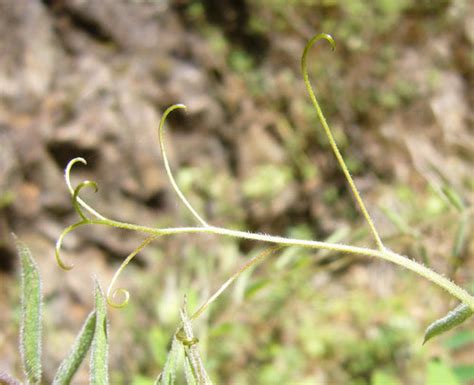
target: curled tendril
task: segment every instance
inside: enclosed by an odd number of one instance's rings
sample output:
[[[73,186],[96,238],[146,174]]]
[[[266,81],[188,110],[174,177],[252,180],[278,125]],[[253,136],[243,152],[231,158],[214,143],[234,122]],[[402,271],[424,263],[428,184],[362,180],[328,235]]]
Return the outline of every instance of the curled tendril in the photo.
[[[303,74],[304,82],[315,110],[320,121],[329,140],[331,147],[342,170],[355,198],[356,202],[364,217],[369,227],[373,237],[379,249],[383,251],[385,248],[371,217],[366,208],[344,160],[339,150],[330,128],[326,121],[313,90],[309,77],[307,67],[307,60],[308,52],[315,43],[320,40],[326,40],[331,46],[332,50],[335,50],[335,43],[333,38],[329,34],[321,33],[322,34],[315,35],[306,45],[301,58],[301,69]]]
[[[93,187],[96,193],[98,190],[98,186],[96,182],[87,180],[82,182],[74,189],[74,190],[72,198],[73,204],[74,207],[79,216],[85,221],[90,221],[90,219],[86,216],[82,210],[81,205],[79,199],[79,194],[81,190],[85,187]]]
[[[86,203],[75,193],[76,189],[72,186],[70,175],[72,167],[77,163],[82,163],[87,166],[87,162],[84,158],[78,157],[71,160],[67,165],[65,169],[65,179],[68,189],[70,193],[73,197],[76,195],[74,202],[76,202],[74,206],[79,215],[84,219],[83,212],[81,215],[81,210],[76,207],[80,206],[99,219],[106,220],[107,218],[102,215]],[[94,182],[86,181],[88,185],[94,184],[97,192],[97,186]],[[80,184],[78,187],[82,185]]]
[[[174,104],[166,109],[161,118],[158,131],[159,131],[159,139],[160,147],[166,172],[172,186],[178,196],[184,204],[200,224],[205,227],[210,227],[207,223],[196,211],[184,195],[178,186],[171,171],[171,170],[167,156],[164,141],[164,124],[166,120],[168,115],[173,111],[177,109],[186,109],[187,107],[183,104]]]
[[[193,320],[197,319],[227,288],[231,284],[243,273],[256,264],[260,262],[274,253],[283,248],[283,246],[273,246],[265,249],[261,252],[249,260],[226,281],[220,287],[206,302],[191,315],[190,319]]]
[[[72,186],[71,179],[71,171],[73,166],[77,163],[87,164],[86,159],[79,157],[70,160],[65,169],[65,179],[69,192],[71,193],[73,206],[75,210],[82,220],[81,221],[69,226],[63,230],[56,243],[55,248],[55,256],[57,263],[62,270],[70,270],[75,266],[64,263],[60,255],[60,251],[64,237],[77,228],[83,225],[91,223],[91,220],[84,213],[83,209],[87,211],[101,220],[105,220],[107,219],[84,202],[79,196],[80,191],[85,187],[93,187],[97,193],[98,187],[94,181],[84,181],[75,188]]]
[[[115,273],[111,281],[107,290],[107,294],[106,298],[109,305],[115,308],[121,308],[127,305],[129,301],[130,295],[129,291],[124,288],[119,288],[112,290],[114,285],[121,273],[134,257],[145,247],[150,243],[159,237],[159,235],[154,235],[147,238],[131,253],[127,257]],[[120,302],[114,302],[114,300],[118,295],[121,295],[125,298]]]
[[[66,271],[71,270],[74,266],[73,264],[69,265],[65,263],[62,259],[60,255],[60,251],[64,237],[69,233],[71,232],[77,228],[88,223],[87,221],[83,220],[67,227],[61,234],[58,239],[55,246],[55,256],[57,263],[60,267],[62,269]]]
[[[199,339],[196,337],[188,338],[185,331],[183,327],[182,326],[176,334],[176,339],[182,343],[182,345],[187,346],[185,347],[190,347],[199,343]]]

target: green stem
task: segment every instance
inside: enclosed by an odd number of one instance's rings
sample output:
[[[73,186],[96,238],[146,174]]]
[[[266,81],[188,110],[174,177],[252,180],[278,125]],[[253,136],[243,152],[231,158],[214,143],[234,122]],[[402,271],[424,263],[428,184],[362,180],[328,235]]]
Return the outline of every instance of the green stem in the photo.
[[[442,288],[474,310],[474,297],[465,290],[454,283],[447,278],[437,273],[425,266],[405,256],[396,253],[385,248],[381,250],[335,243],[307,240],[295,239],[278,236],[234,230],[214,226],[200,227],[188,227],[166,228],[159,229],[150,227],[120,222],[112,220],[98,220],[91,220],[88,224],[97,224],[110,226],[147,233],[153,235],[170,235],[196,233],[201,233],[219,235],[242,239],[252,240],[277,244],[281,246],[294,246],[317,249],[322,249],[356,255],[368,256],[382,259],[406,268],[427,279]]]

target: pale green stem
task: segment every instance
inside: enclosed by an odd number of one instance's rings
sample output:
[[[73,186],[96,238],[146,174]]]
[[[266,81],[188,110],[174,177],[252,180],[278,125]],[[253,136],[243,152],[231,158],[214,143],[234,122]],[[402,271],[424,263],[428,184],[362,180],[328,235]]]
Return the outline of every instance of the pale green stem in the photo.
[[[368,225],[377,245],[380,250],[384,249],[383,243],[376,229],[372,219],[365,206],[357,188],[352,178],[344,160],[339,150],[330,128],[319,105],[310,82],[307,69],[307,56],[310,49],[316,41],[323,39],[329,42],[333,50],[335,49],[335,42],[331,36],[323,33],[315,36],[308,42],[304,50],[301,61],[301,69],[303,74],[304,82],[318,117],[328,138],[331,147],[341,168],[352,191],[356,201]]]
[[[454,283],[447,278],[433,271],[427,267],[405,256],[393,252],[385,248],[381,250],[335,243],[307,240],[295,239],[277,236],[233,230],[214,226],[202,227],[188,227],[166,228],[158,229],[149,227],[109,220],[91,220],[88,224],[98,224],[105,225],[142,232],[154,235],[169,235],[191,233],[203,233],[226,236],[235,238],[259,241],[269,243],[273,243],[283,246],[295,246],[318,249],[324,249],[337,252],[375,257],[385,260],[406,268],[429,280],[445,290],[454,296],[474,310],[474,297],[465,290]]]

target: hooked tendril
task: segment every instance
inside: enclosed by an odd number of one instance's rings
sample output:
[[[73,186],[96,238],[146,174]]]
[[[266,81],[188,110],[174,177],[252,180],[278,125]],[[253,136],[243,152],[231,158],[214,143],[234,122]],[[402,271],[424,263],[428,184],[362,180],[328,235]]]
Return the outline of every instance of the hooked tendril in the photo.
[[[82,189],[82,188],[92,186],[96,192],[98,191],[98,187],[96,182],[87,180],[82,182],[74,189],[72,199],[75,210],[81,218],[85,221],[90,221],[90,220],[83,212],[81,208],[81,205],[79,201],[79,194]]]
[[[65,229],[63,231],[56,242],[55,249],[55,256],[57,263],[60,267],[62,269],[66,271],[71,270],[74,266],[73,264],[69,265],[65,263],[62,259],[60,255],[60,251],[64,237],[69,233],[77,228],[90,222],[84,220],[79,222],[78,222],[69,226]]]
[[[161,118],[158,131],[159,131],[159,139],[160,147],[166,172],[172,186],[178,196],[184,204],[201,225],[205,227],[209,226],[205,220],[198,214],[184,195],[181,191],[176,182],[172,173],[167,156],[164,141],[164,124],[168,115],[173,111],[177,109],[186,109],[187,107],[183,104],[174,104],[166,109]]]
[[[357,188],[352,178],[345,162],[339,150],[330,128],[319,105],[310,81],[307,68],[307,55],[312,46],[319,40],[326,40],[331,46],[332,50],[335,50],[335,43],[333,38],[329,34],[321,33],[311,38],[305,47],[301,60],[301,68],[304,80],[304,82],[315,110],[320,121],[329,140],[330,145],[343,172],[358,205],[368,225],[377,245],[380,250],[384,250],[384,246],[372,219],[365,206]]]
[[[112,289],[120,274],[135,256],[145,247],[150,243],[159,237],[159,235],[154,235],[145,239],[124,261],[119,268],[115,273],[111,281],[107,290],[106,300],[109,305],[115,308],[121,308],[127,305],[129,301],[130,295],[129,291],[124,288],[118,288],[112,291]],[[114,299],[120,294],[124,295],[124,300],[121,302],[114,302]]]
[[[71,195],[74,196],[75,190],[72,185],[70,177],[71,170],[73,166],[77,163],[82,163],[87,166],[87,161],[81,157],[76,157],[70,161],[67,165],[65,169],[65,175],[66,184],[68,188]],[[81,206],[90,213],[100,219],[105,220],[107,219],[86,203],[79,197],[77,197],[76,202]]]

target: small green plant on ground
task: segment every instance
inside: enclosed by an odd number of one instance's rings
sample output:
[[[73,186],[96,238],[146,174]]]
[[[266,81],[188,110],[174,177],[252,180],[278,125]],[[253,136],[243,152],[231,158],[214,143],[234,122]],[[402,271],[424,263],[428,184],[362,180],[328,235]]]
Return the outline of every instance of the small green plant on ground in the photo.
[[[78,196],[84,187],[92,187],[97,191],[97,184],[92,181],[84,181],[74,188],[71,182],[71,169],[77,163],[87,163],[83,158],[76,158],[70,161],[65,170],[66,183],[71,194],[73,206],[80,217],[79,221],[67,227],[60,236],[56,244],[56,259],[60,267],[69,271],[73,266],[64,262],[60,255],[62,241],[68,233],[84,225],[103,225],[145,233],[149,236],[126,258],[113,277],[108,287],[105,300],[110,306],[119,308],[125,306],[129,300],[129,292],[123,288],[114,288],[121,273],[134,257],[146,246],[162,236],[187,233],[203,233],[264,242],[272,245],[261,253],[251,258],[196,310],[189,317],[184,308],[181,312],[182,321],[173,337],[170,351],[163,371],[157,379],[155,384],[174,384],[177,362],[183,363],[187,383],[192,384],[211,384],[210,380],[204,368],[198,349],[198,341],[193,335],[191,325],[238,277],[273,254],[287,247],[292,246],[377,258],[391,262],[409,270],[442,288],[460,301],[459,305],[445,316],[434,322],[425,331],[424,342],[462,323],[474,314],[474,297],[464,289],[440,274],[414,260],[388,249],[384,244],[351,176],[317,100],[310,82],[307,67],[307,60],[309,51],[316,41],[326,40],[334,50],[335,44],[331,36],[322,33],[313,37],[306,46],[302,55],[301,66],[305,85],[333,152],[354,196],[357,205],[367,224],[376,246],[375,248],[361,247],[332,242],[306,240],[234,230],[211,225],[197,212],[179,188],[171,171],[164,142],[164,125],[167,117],[173,110],[186,108],[181,104],[173,105],[164,112],[159,127],[159,140],[165,168],[170,182],[177,195],[198,223],[196,227],[153,228],[114,220],[106,217],[90,206]],[[92,354],[91,362],[106,367],[106,334],[94,335],[96,343],[96,352]],[[105,322],[105,304],[101,299],[100,290],[96,290],[96,324]],[[101,378],[90,376],[98,383],[107,383],[106,369]],[[381,382],[385,374],[378,374],[376,381]],[[122,301],[116,302],[119,295],[123,296]],[[99,320],[99,307],[102,315]],[[177,353],[184,352],[184,357]]]

